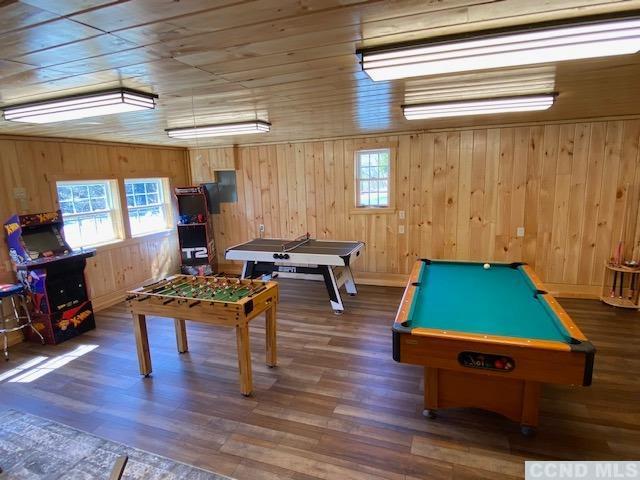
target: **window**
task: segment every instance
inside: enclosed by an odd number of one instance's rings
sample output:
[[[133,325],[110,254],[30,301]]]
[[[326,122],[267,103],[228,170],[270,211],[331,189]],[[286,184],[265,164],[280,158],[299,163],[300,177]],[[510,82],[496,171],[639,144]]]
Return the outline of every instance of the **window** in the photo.
[[[167,230],[170,223],[170,213],[169,202],[166,195],[167,185],[167,180],[160,178],[153,178],[149,179],[131,179],[125,180],[125,186],[127,206],[132,237],[145,234]]]
[[[390,161],[391,153],[389,147],[384,149],[366,150],[360,150],[356,152],[356,206],[360,208],[386,208],[390,207]]]
[[[63,216],[65,238],[72,248],[88,247],[110,242],[121,238],[119,226],[120,221],[116,190],[117,190],[116,182],[111,180],[95,180],[93,181],[61,181],[56,184],[59,203]]]

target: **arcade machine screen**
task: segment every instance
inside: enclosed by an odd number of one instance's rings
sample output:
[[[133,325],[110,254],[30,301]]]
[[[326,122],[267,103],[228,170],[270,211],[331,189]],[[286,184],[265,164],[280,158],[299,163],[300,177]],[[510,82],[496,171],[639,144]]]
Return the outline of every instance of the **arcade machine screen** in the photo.
[[[37,228],[30,228],[24,229],[22,237],[27,250],[31,259],[37,259],[41,257],[46,257],[69,252],[68,249],[62,240],[60,236],[51,225],[44,225]]]
[[[197,216],[199,214],[203,214],[206,212],[204,210],[203,197],[196,195],[178,195],[179,210],[181,215]]]

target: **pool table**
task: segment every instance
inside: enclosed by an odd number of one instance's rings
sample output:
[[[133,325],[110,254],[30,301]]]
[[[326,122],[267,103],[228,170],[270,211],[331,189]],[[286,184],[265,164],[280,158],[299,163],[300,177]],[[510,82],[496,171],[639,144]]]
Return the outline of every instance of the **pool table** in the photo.
[[[425,416],[434,417],[437,409],[456,407],[479,408],[496,412],[520,423],[523,435],[533,434],[538,422],[538,409],[541,383],[551,383],[587,386],[591,384],[595,349],[556,300],[546,292],[544,286],[530,267],[522,263],[480,263],[421,259],[414,264],[393,327],[393,359],[399,362],[424,366],[424,393]]]

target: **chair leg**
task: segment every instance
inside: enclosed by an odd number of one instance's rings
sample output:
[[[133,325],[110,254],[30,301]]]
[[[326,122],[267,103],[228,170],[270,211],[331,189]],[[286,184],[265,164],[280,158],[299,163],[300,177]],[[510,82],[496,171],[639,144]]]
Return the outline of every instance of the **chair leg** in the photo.
[[[2,319],[2,323],[3,345],[3,350],[5,361],[9,361],[8,350],[8,345],[7,326],[6,324],[7,320],[4,311],[3,301],[4,300],[0,299],[0,316]]]

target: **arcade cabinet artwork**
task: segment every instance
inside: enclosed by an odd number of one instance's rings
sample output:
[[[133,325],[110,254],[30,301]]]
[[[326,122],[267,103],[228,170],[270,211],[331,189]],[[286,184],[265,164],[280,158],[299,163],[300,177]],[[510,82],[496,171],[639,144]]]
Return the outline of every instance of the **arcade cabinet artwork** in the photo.
[[[181,273],[190,275],[207,276],[215,273],[216,266],[214,242],[209,220],[206,192],[203,186],[192,186],[188,187],[175,187],[175,194],[177,198],[179,215],[179,222],[177,226],[179,243],[181,252]]]
[[[4,225],[10,256],[18,277],[30,293],[34,311],[32,315],[33,325],[43,336],[47,344],[56,344],[78,335],[95,327],[92,305],[88,297],[84,274],[87,258],[95,255],[95,250],[73,251],[66,242],[63,235],[63,224],[61,211],[28,215],[13,215]],[[35,334],[32,340],[39,340]]]

